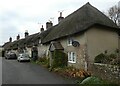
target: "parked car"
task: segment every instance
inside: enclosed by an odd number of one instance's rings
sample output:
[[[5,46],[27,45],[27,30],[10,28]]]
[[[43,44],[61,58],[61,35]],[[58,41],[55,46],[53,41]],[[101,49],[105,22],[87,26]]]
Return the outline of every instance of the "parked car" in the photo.
[[[17,57],[15,53],[10,51],[8,52],[6,52],[5,55],[5,59],[17,59]]]
[[[18,62],[25,61],[30,61],[30,59],[29,55],[25,53],[21,53],[20,55],[19,53],[17,60]]]

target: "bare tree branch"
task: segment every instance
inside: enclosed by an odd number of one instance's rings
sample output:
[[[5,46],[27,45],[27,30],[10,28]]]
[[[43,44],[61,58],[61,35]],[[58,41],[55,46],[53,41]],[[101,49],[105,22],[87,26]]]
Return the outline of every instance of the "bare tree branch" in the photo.
[[[120,28],[120,3],[119,1],[118,6],[117,5],[113,6],[110,8],[109,8],[108,12],[108,16],[112,21],[113,19],[114,24],[115,22]]]

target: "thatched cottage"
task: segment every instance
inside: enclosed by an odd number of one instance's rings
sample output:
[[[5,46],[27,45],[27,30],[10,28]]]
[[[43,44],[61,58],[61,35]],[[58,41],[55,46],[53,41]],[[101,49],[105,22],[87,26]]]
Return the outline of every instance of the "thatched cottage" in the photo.
[[[89,4],[91,3],[86,3],[86,4],[66,17],[65,18],[60,15],[59,19],[58,17],[59,23],[53,27],[52,22],[50,22],[46,23],[47,27],[47,31],[46,29],[45,32],[43,26],[41,29],[41,33],[37,33],[29,36],[21,40],[25,40],[23,41],[16,43],[18,46],[23,44],[24,44],[29,53],[29,55],[33,46],[33,45],[37,47],[38,53],[38,57],[42,57],[44,55],[48,55],[50,48],[52,48],[51,50],[62,48],[63,52],[65,52],[68,56],[68,65],[71,65],[77,68],[81,68],[88,69],[89,64],[94,62],[94,59],[98,54],[103,53],[106,51],[109,53],[113,53],[117,48],[118,50],[119,40],[119,36],[118,34],[119,30],[116,24],[101,12],[96,8],[91,5]],[[30,45],[32,46],[27,46]]]

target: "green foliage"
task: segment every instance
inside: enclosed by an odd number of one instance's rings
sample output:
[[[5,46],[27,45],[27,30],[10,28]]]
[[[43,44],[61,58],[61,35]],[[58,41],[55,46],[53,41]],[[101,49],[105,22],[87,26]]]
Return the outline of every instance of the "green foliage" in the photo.
[[[39,63],[47,67],[48,69],[50,67],[49,62],[49,58],[45,57],[42,57],[38,59],[38,63]]]
[[[42,57],[37,60],[40,62],[45,62],[47,60],[46,57]]]
[[[102,53],[98,55],[97,55],[94,60],[95,63],[101,63],[110,64],[114,64],[115,60],[117,57],[117,55],[116,54],[112,54],[108,55]]]
[[[116,59],[117,57],[117,55],[115,54],[110,54],[109,57],[111,59]]]
[[[58,67],[62,67],[67,66],[68,59],[66,54],[63,52],[58,50],[54,50],[56,51],[52,52],[52,57],[53,61],[52,64],[52,68]]]
[[[113,60],[111,64],[120,66],[120,58],[117,58]]]
[[[103,62],[105,58],[105,54],[101,53],[102,54],[97,55],[94,60],[95,63],[103,63]]]
[[[92,77],[89,77],[85,79],[80,83],[82,84],[105,84],[102,80],[96,77],[90,76]]]
[[[82,81],[79,85],[83,84],[81,85],[86,86],[98,86],[96,85],[103,86],[119,86],[117,84],[111,83],[107,81],[103,80],[102,79],[97,77],[91,76],[92,77],[88,77]]]

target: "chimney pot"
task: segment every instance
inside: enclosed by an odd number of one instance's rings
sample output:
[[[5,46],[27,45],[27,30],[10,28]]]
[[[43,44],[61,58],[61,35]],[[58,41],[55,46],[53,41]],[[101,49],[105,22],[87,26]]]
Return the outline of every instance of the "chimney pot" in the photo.
[[[47,29],[53,26],[53,25],[52,21],[48,21],[50,22],[46,22],[46,29]]]
[[[62,12],[60,12],[60,17],[58,17],[58,23],[62,21],[64,18],[63,16],[62,18]]]
[[[43,24],[42,27],[40,30],[42,33],[44,31]]]
[[[20,39],[20,35],[18,33],[17,40],[19,40]]]
[[[27,29],[25,32],[25,36],[26,38],[29,34]]]
[[[12,42],[12,38],[10,36],[9,41],[10,42]]]

